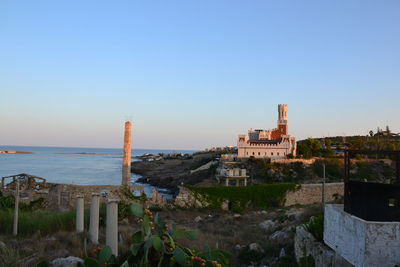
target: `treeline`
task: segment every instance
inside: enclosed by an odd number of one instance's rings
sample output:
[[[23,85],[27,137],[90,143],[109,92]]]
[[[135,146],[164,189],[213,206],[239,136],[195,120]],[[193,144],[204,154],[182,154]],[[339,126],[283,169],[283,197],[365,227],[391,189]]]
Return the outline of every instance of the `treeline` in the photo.
[[[333,157],[341,152],[345,149],[360,150],[400,150],[400,136],[392,135],[388,135],[372,134],[365,136],[343,136],[320,138],[310,138],[297,142],[297,156],[302,158],[321,157]]]

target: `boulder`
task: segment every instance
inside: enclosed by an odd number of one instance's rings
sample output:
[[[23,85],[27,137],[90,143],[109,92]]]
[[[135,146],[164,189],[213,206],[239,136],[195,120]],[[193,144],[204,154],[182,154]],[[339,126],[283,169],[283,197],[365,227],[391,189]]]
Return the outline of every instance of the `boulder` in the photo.
[[[262,222],[259,224],[259,227],[266,231],[270,231],[274,229],[276,224],[271,220],[267,220]]]
[[[262,247],[257,243],[252,243],[250,244],[249,245],[249,250],[252,250],[260,253],[264,253],[264,251]]]
[[[302,208],[294,208],[287,210],[285,213],[286,216],[291,220],[296,220],[296,221],[300,220],[304,212],[304,209]]]
[[[79,262],[81,263],[85,262],[83,260],[77,257],[69,256],[70,257],[62,258],[58,258],[53,260],[50,265],[52,267],[77,267]]]
[[[0,242],[0,249],[5,249],[6,247],[5,243],[1,241]]]
[[[289,233],[286,231],[277,231],[273,233],[270,237],[270,239],[275,241],[279,243],[285,243],[285,241],[287,241],[290,237]]]
[[[199,216],[198,216],[193,220],[197,223],[198,223],[202,221],[203,219]]]
[[[238,219],[242,216],[239,214],[235,214],[232,216],[236,219]]]

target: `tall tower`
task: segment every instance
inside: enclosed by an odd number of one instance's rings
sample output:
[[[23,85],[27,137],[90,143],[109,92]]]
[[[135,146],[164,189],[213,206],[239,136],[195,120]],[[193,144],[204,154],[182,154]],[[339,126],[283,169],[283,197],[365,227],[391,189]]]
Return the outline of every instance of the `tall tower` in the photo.
[[[131,138],[132,124],[130,121],[126,121],[125,123],[124,142],[123,162],[123,167],[130,167],[131,165]]]
[[[278,127],[279,129],[281,134],[286,135],[288,134],[288,105],[286,104],[279,104],[278,107]]]

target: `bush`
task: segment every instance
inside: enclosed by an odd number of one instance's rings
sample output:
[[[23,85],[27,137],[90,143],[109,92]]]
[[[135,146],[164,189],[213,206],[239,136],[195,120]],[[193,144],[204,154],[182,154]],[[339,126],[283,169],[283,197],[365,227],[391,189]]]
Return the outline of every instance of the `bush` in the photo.
[[[319,241],[323,241],[324,222],[324,217],[323,215],[319,215],[319,216],[312,217],[309,222],[304,225],[304,229],[310,233]]]
[[[219,209],[225,201],[229,201],[231,209],[235,211],[241,211],[249,207],[258,208],[268,208],[280,206],[284,204],[286,193],[289,191],[295,190],[299,187],[295,184],[287,183],[282,183],[278,184],[267,184],[242,187],[211,186],[207,187],[199,186],[186,186],[192,193],[195,198],[205,207]]]

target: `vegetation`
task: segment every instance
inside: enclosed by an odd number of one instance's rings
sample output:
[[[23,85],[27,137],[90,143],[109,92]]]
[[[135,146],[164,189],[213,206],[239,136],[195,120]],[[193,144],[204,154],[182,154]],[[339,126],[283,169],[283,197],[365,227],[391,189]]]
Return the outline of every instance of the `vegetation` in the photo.
[[[344,169],[343,164],[343,160],[336,158],[317,159],[314,163],[307,165],[301,162],[283,163],[272,163],[267,159],[254,159],[249,160],[247,170],[249,168],[252,178],[261,183],[280,183],[278,182],[291,183],[293,182],[298,183],[306,181],[321,180],[323,173],[323,169],[322,165],[325,164],[326,170],[326,177],[328,182],[340,181],[343,177]]]
[[[334,150],[340,151],[346,148],[356,150],[400,150],[400,135],[391,133],[387,127],[386,131],[379,130],[374,134],[372,130],[367,136],[343,136],[331,137],[316,139],[310,138],[298,142],[298,147],[297,151],[298,157],[306,158],[317,157],[334,157]]]
[[[174,229],[158,219],[158,214],[154,215],[149,209],[144,210],[140,204],[131,204],[130,209],[133,215],[135,215],[142,224],[141,229],[132,235],[132,243],[127,252],[123,253],[118,257],[113,256],[110,247],[106,246],[99,250],[96,258],[86,257],[82,266],[86,267],[105,266],[119,266],[123,267],[134,266],[199,266],[220,267],[229,265],[230,255],[222,250],[210,248],[206,245],[202,251],[194,247],[190,248],[184,246],[179,243],[180,238],[185,238],[192,240],[197,239],[197,231],[189,230]],[[43,262],[40,265],[45,266]]]
[[[61,212],[55,212],[49,211],[37,210],[32,212],[30,211],[20,211],[19,215],[18,226],[18,234],[27,235],[35,233],[39,231],[44,235],[64,230],[67,231],[73,230],[75,226],[75,211]],[[11,234],[13,227],[13,221],[14,215],[13,210],[0,210],[0,225],[2,226],[0,229],[0,233],[5,234]]]
[[[215,208],[220,208],[225,201],[228,201],[231,209],[235,211],[241,211],[247,208],[268,208],[281,206],[284,202],[286,194],[289,191],[296,190],[297,185],[290,183],[282,183],[278,184],[267,184],[242,187],[209,186],[208,187],[192,186],[187,186],[197,200],[201,202],[204,207]]]
[[[323,241],[324,221],[324,217],[323,214],[313,217],[312,216],[310,220],[308,223],[304,224],[304,229],[310,233],[314,236],[316,240],[321,241]]]

